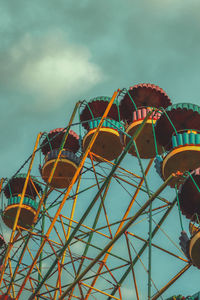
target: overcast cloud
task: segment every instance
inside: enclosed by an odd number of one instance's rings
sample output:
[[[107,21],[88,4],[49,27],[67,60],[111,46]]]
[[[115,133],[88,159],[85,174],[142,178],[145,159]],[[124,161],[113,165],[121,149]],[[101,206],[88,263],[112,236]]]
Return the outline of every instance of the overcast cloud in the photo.
[[[174,102],[191,102],[200,103],[199,98],[200,40],[199,36],[200,26],[199,20],[200,2],[196,0],[168,0],[162,1],[150,0],[83,0],[79,1],[69,0],[37,0],[33,1],[21,0],[15,2],[10,0],[2,0],[0,6],[1,10],[0,23],[0,100],[1,104],[0,119],[1,128],[7,128],[1,131],[1,136],[3,141],[2,152],[10,157],[6,149],[10,148],[10,142],[22,145],[24,150],[18,153],[20,161],[26,157],[27,149],[31,149],[34,141],[26,136],[36,137],[38,131],[50,130],[55,127],[61,127],[62,123],[66,123],[77,100],[102,95],[110,95],[118,88],[128,87],[139,82],[150,82],[160,85],[168,94]],[[2,168],[2,175],[6,171]]]
[[[110,95],[118,88],[128,87],[139,82],[150,82],[160,85],[168,94],[174,102],[191,102],[200,103],[199,98],[200,40],[199,36],[200,26],[199,20],[200,2],[196,0],[167,0],[163,1],[153,0],[111,0],[107,1],[83,0],[79,1],[69,0],[55,0],[34,1],[20,0],[15,2],[10,0],[1,0],[0,33],[0,99],[1,103],[0,120],[1,126],[6,129],[1,132],[3,143],[2,151],[9,147],[11,141],[23,144],[31,148],[33,141],[24,138],[28,136],[36,136],[39,130],[48,130],[55,127],[60,127],[63,122],[67,122],[76,101],[80,99],[87,99],[100,95]],[[26,152],[20,151],[19,156],[24,159]]]
[[[37,104],[38,108],[47,110],[51,108],[59,107],[63,102],[69,100],[72,95],[77,96],[82,94],[89,89],[102,80],[103,75],[99,66],[90,61],[91,56],[90,52],[85,46],[72,44],[63,38],[62,33],[58,31],[39,37],[34,37],[30,34],[25,34],[16,44],[11,47],[4,57],[2,68],[3,73],[2,80],[6,86],[17,91],[22,90],[26,93],[35,94],[34,102],[33,100],[31,105]]]

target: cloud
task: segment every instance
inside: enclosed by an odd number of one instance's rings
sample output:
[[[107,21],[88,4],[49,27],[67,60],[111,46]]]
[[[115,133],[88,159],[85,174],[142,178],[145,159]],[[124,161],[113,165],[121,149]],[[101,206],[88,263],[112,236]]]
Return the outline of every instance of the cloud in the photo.
[[[70,100],[70,97],[80,95],[87,91],[98,83],[102,81],[103,75],[100,67],[91,61],[91,54],[87,47],[76,44],[73,44],[66,40],[61,32],[56,32],[38,37],[37,38],[30,34],[25,35],[9,49],[7,55],[4,55],[4,59],[2,69],[4,73],[3,80],[4,85],[14,88],[23,93],[27,93],[34,105],[47,108],[46,106],[52,108],[61,106],[66,100]]]

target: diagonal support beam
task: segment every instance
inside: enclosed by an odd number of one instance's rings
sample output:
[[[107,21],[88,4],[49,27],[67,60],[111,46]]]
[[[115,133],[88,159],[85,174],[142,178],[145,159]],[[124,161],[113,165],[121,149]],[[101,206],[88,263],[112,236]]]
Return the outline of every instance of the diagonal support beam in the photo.
[[[156,234],[165,220],[168,216],[172,210],[176,203],[176,200],[174,200],[172,204],[165,213],[159,222],[156,226],[152,233],[152,239]],[[138,256],[133,260],[132,265],[133,267],[136,264],[139,258],[144,252],[148,246],[148,240],[142,247],[138,253]],[[127,270],[126,270],[124,274],[121,278],[118,283],[118,284],[120,287],[130,272],[131,270],[131,266],[129,266]],[[116,287],[111,294],[112,295],[114,295],[116,293],[117,289],[117,287]],[[106,299],[108,300],[112,299],[110,298]]]
[[[137,219],[142,213],[156,198],[165,188],[169,183],[172,179],[173,180],[176,175],[174,174],[173,174],[168,177],[168,178],[161,186],[138,211],[124,226],[119,232],[106,246],[86,268],[76,279],[67,289],[61,296],[58,300],[60,300],[64,299],[73,288],[91,269],[101,258],[113,245],[127,230]]]
[[[177,274],[159,291],[152,299],[153,300],[155,300],[159,298],[172,284],[186,272],[191,266],[190,262],[189,264],[188,264]]]

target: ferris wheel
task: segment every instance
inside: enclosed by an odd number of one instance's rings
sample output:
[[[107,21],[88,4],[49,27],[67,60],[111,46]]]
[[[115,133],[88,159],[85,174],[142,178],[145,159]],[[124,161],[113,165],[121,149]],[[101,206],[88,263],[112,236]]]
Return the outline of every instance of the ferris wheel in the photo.
[[[172,104],[167,94],[159,87],[153,84],[138,84],[127,89],[117,90],[111,98],[103,96],[77,102],[67,126],[38,134],[32,154],[12,177],[1,179],[1,196],[0,275],[0,299],[99,299],[116,299],[121,300],[138,299],[165,299],[181,292],[178,283],[188,270],[200,268],[200,203],[199,199],[200,183],[200,107],[190,103]],[[187,219],[190,224],[188,229],[183,227]]]

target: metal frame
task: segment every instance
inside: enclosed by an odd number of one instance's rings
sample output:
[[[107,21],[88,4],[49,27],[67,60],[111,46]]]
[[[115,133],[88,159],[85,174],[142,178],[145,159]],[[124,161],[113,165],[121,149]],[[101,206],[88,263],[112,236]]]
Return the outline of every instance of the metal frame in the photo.
[[[55,162],[42,196],[38,195],[40,201],[33,226],[27,230],[17,225],[26,189],[37,151],[41,134],[38,134],[30,161],[25,182],[21,196],[20,202],[10,239],[5,255],[0,277],[0,293],[6,293],[17,299],[21,299],[22,291],[29,293],[29,299],[73,299],[94,299],[96,293],[100,294],[108,299],[123,299],[121,286],[131,271],[137,300],[141,299],[137,281],[137,274],[135,270],[135,265],[141,258],[144,251],[148,248],[148,299],[157,299],[181,276],[188,270],[191,265],[186,258],[167,250],[156,244],[152,243],[152,240],[175,205],[176,201],[170,202],[159,195],[174,177],[180,174],[172,174],[154,193],[150,189],[147,178],[154,159],[150,159],[145,169],[137,150],[136,140],[148,119],[156,110],[149,112],[120,156],[114,163],[101,158],[108,170],[108,174],[103,174],[98,167],[98,156],[91,152],[92,147],[101,129],[104,120],[107,116],[112,105],[120,91],[114,93],[108,106],[83,156],[69,187],[64,192],[51,188],[51,181],[54,175],[56,167],[61,157],[62,150],[81,102],[77,102],[71,117],[61,145],[58,157]],[[173,277],[164,287],[160,288],[156,294],[152,296],[151,286],[153,281],[151,274],[151,257],[152,251],[155,247],[164,253],[185,262],[186,266]],[[106,203],[113,181],[131,187],[134,191],[121,219],[114,222],[110,222]],[[141,175],[126,169],[121,164],[133,144],[135,147]],[[80,197],[90,189],[97,189],[96,194],[79,219],[76,216],[76,208]],[[140,222],[143,215],[149,222],[149,233],[147,239],[137,235],[131,231],[132,226]],[[117,255],[113,248],[119,239],[124,239],[127,248],[127,258]],[[131,237],[145,242],[135,257],[131,248]],[[92,174],[94,183],[86,188],[80,187],[85,173]],[[109,276],[109,287],[108,291],[98,287],[98,281],[104,276]],[[142,192],[149,197],[140,208],[135,210],[135,203]],[[75,257],[72,248],[77,242],[83,244],[83,255]],[[166,210],[152,231],[153,212],[162,212],[163,208]],[[95,209],[94,219],[91,225],[86,224],[87,217]],[[66,216],[63,209],[68,201],[72,201],[71,208]],[[109,259],[118,259],[118,266],[111,268],[109,264]],[[66,277],[67,269],[72,279],[63,283],[63,273]],[[95,243],[97,236],[105,241],[102,247]],[[163,201],[164,205],[153,208],[151,202],[158,202]],[[48,203],[48,199],[56,195],[55,204]],[[52,263],[44,271],[45,263],[52,258]],[[105,220],[105,225],[99,226],[100,217]],[[121,278],[117,280],[115,273],[120,271]],[[90,257],[90,249],[96,251],[94,256]],[[0,192],[3,187],[4,181],[2,178],[0,185]],[[37,249],[32,249],[33,243],[38,245]],[[90,165],[89,169],[86,165],[86,161]],[[99,269],[93,268],[97,265]],[[88,273],[92,271],[93,275]]]

